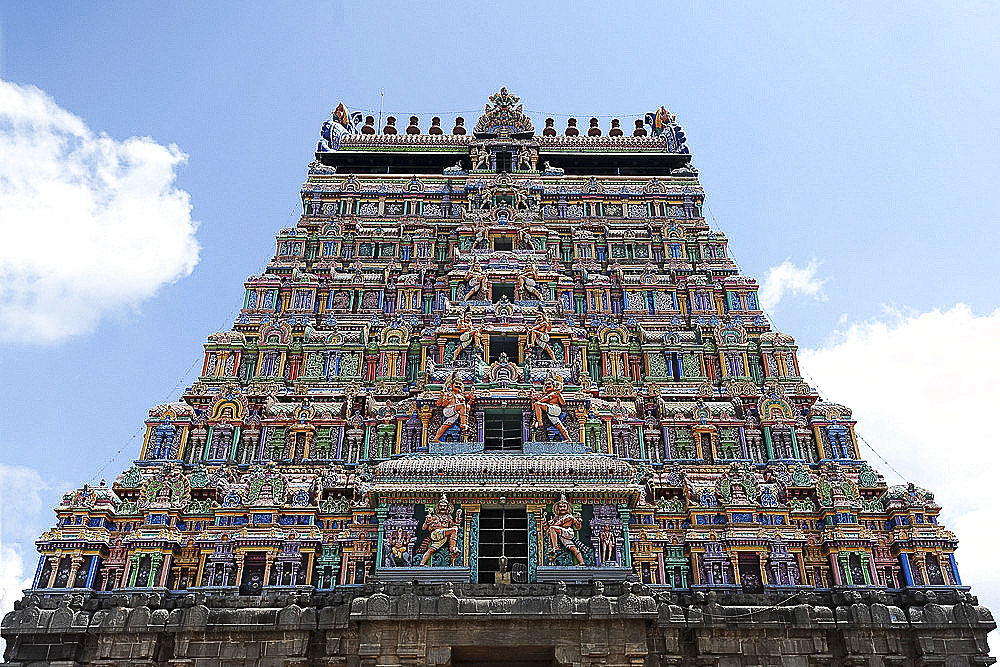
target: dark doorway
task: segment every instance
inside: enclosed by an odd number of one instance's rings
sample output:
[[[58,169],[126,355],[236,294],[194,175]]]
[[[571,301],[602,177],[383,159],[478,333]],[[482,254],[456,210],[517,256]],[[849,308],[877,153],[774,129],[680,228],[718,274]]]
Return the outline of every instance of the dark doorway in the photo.
[[[295,434],[295,444],[292,458],[293,462],[299,463],[303,460],[306,441],[306,434],[303,432],[299,432]]]
[[[491,291],[492,293],[492,299],[494,303],[500,302],[505,295],[508,301],[513,302],[515,294],[515,287],[513,283],[493,283]]]
[[[702,452],[703,458],[706,463],[714,463],[714,460],[711,435],[707,433],[701,433],[700,435]]]
[[[502,236],[494,238],[494,250],[499,251],[513,251],[513,241],[512,237]]]
[[[550,666],[555,664],[554,647],[522,646],[506,646],[484,646],[452,647],[452,660],[451,664],[455,667],[493,667],[501,665],[505,667],[535,667]]]
[[[523,443],[522,412],[487,412],[484,416],[484,451],[503,451],[522,452]]]
[[[265,552],[254,553],[249,553],[244,556],[244,564],[241,581],[239,582],[240,590],[240,595],[256,596],[261,595],[263,586],[266,562]]]
[[[496,172],[508,172],[512,170],[513,164],[513,153],[501,151],[496,153]]]
[[[758,594],[764,592],[764,585],[761,579],[761,573],[759,557],[755,554],[740,553],[738,557],[738,564],[740,581],[742,585],[743,592],[751,594]]]
[[[528,545],[527,512],[523,507],[518,509],[483,509],[480,513],[480,536],[478,566],[479,570],[478,579],[479,583],[494,583],[496,574],[499,570],[499,559],[502,555],[507,558],[508,570],[527,568]]]
[[[489,362],[492,363],[499,360],[501,353],[506,353],[508,361],[516,364],[520,363],[518,340],[516,337],[494,336],[490,336],[489,355]]]

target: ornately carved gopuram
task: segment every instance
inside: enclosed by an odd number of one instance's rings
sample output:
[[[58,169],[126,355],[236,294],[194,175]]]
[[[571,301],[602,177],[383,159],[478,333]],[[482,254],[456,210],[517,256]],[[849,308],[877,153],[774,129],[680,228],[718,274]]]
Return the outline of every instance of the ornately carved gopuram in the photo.
[[[32,588],[2,624],[8,659],[15,664],[262,665],[984,665],[992,663],[985,638],[994,621],[963,584],[955,562],[956,536],[939,523],[934,494],[912,485],[890,485],[861,458],[850,408],[823,400],[801,375],[794,338],[773,330],[757,299],[758,283],[737,270],[723,232],[710,228],[702,213],[704,194],[681,127],[665,108],[622,123],[534,127],[516,97],[503,88],[468,129],[464,119],[380,123],[340,106],[326,123],[303,187],[298,225],[278,231],[273,259],[246,280],[244,305],[231,330],[208,335],[201,377],[175,402],[151,408],[135,463],[113,482],[69,491],[55,511],[59,522],[37,541],[40,556]]]

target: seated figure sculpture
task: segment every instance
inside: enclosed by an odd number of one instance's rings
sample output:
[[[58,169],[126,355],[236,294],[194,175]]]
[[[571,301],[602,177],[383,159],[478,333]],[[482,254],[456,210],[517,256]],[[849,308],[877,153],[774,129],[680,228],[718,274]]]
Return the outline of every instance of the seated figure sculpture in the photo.
[[[421,566],[426,566],[440,549],[447,545],[450,564],[454,566],[461,552],[457,544],[462,518],[462,509],[458,507],[453,518],[450,512],[450,505],[446,495],[442,494],[437,504],[435,513],[427,516],[423,524],[423,530],[430,531],[430,535],[424,542],[426,549],[420,562]]]

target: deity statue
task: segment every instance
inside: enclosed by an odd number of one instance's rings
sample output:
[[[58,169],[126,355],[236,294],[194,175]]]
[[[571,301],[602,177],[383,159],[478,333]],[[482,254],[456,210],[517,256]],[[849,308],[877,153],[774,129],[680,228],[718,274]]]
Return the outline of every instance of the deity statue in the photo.
[[[550,373],[549,377],[545,380],[543,393],[533,395],[532,405],[535,417],[535,428],[541,428],[551,426],[555,427],[565,441],[571,440],[562,422],[563,409],[566,403],[561,394],[562,386],[562,379]],[[545,424],[542,417],[545,412]]]
[[[484,299],[486,298],[487,275],[479,265],[478,260],[474,260],[468,271],[466,272],[465,277],[468,286],[468,290],[464,296],[463,300],[468,301],[474,296],[478,294]]]
[[[390,567],[402,565],[409,566],[411,561],[411,555],[409,551],[410,535],[402,528],[398,528],[388,536],[389,553],[386,556],[386,566]]]
[[[480,191],[480,210],[487,210],[493,207],[493,191],[491,187],[485,184]]]
[[[609,525],[605,525],[602,529],[599,535],[601,562],[605,564],[615,562],[616,560],[617,540],[613,527]]]
[[[488,227],[485,221],[480,221],[475,228],[475,236],[471,246],[473,250],[486,248],[489,249],[489,244]]]
[[[490,165],[490,152],[484,147],[479,147],[476,151],[474,161],[473,169],[476,170],[480,169],[487,170]]]
[[[437,504],[435,513],[427,516],[422,526],[423,530],[430,531],[430,536],[423,542],[426,549],[419,565],[426,566],[437,552],[447,544],[450,563],[453,567],[461,554],[457,544],[463,512],[461,508],[455,510],[454,518],[450,512],[450,505],[446,495],[442,494]]]
[[[523,187],[516,190],[514,196],[514,209],[526,209],[530,208],[528,200],[529,192],[528,187]]]
[[[576,533],[582,526],[582,521],[580,517],[573,514],[571,506],[565,495],[561,494],[559,499],[553,508],[553,514],[550,519],[547,515],[544,519],[544,528],[550,544],[549,560],[554,562],[557,552],[563,550],[569,551],[578,565],[584,565],[584,558],[575,541]]]
[[[532,168],[532,152],[530,148],[526,146],[522,146],[518,153],[518,169],[531,170]]]
[[[526,296],[532,296],[539,301],[545,300],[539,289],[540,283],[540,278],[538,270],[536,266],[531,263],[524,272],[518,275],[517,282],[517,287],[523,299]]]
[[[457,371],[453,371],[446,380],[437,401],[437,405],[443,408],[443,421],[435,436],[434,441],[440,441],[448,430],[457,423],[464,434],[468,431],[467,417],[472,396],[465,392],[464,383],[458,375]]]
[[[517,230],[517,241],[520,248],[526,250],[534,251],[536,248],[534,241],[531,235],[531,231],[529,226],[525,225]]]
[[[546,352],[550,359],[554,361],[554,352],[550,344],[550,334],[552,327],[551,322],[545,310],[540,308],[536,317],[534,324],[528,329],[527,346],[529,352],[536,349],[540,352]]]
[[[485,347],[480,328],[475,326],[472,319],[469,307],[466,307],[458,319],[456,325],[460,334],[459,343],[454,352],[453,357],[453,361],[458,359],[463,352],[471,347],[478,350],[485,355]]]

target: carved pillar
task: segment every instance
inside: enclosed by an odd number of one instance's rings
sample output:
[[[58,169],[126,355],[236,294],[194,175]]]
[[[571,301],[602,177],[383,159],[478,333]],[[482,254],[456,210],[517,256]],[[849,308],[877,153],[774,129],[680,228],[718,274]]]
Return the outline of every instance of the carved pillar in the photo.
[[[383,563],[383,552],[385,536],[385,524],[387,516],[390,507],[384,503],[380,503],[376,509],[376,513],[378,524],[378,533],[376,549],[376,567],[381,567]]]
[[[837,562],[837,555],[834,553],[830,553],[829,556],[830,565],[834,581],[834,585],[841,586],[842,584],[840,569]]]
[[[275,558],[275,554],[272,552],[268,552],[265,557],[265,566],[263,580],[263,585],[269,585],[271,572],[274,562]]]
[[[418,409],[418,415],[421,422],[421,437],[420,444],[421,448],[428,448],[428,439],[429,425],[433,412],[433,408],[428,405],[420,405]]]
[[[128,569],[127,587],[135,587],[139,564],[142,554],[138,553],[134,553],[128,560]]]
[[[586,407],[579,407],[574,411],[577,419],[579,432],[579,441],[586,447],[587,440],[586,439],[586,425],[588,414]]]
[[[75,583],[78,571],[83,561],[83,557],[82,554],[76,553],[71,558],[71,564],[67,581],[67,588],[71,588],[75,587]]]
[[[624,546],[623,553],[624,562],[623,564],[626,569],[631,569],[632,565],[631,552],[631,546],[629,532],[629,526],[631,510],[628,506],[619,506],[618,510],[622,526],[622,537]]]
[[[850,570],[849,556],[849,552],[838,552],[837,557],[837,561],[842,575],[846,581],[846,585],[850,586],[855,585],[852,574]]]
[[[162,574],[161,566],[163,562],[164,557],[162,553],[153,553],[151,555],[150,570],[145,583],[143,584],[147,587],[151,587],[153,586],[158,574]]]
[[[529,531],[528,535],[529,543],[529,569],[528,578],[529,582],[534,582],[537,578],[537,568],[540,564],[544,564],[544,537],[541,528],[543,524],[544,505],[533,505],[529,504],[526,508],[529,518]],[[535,544],[535,558],[531,558],[532,553],[531,542]]]

